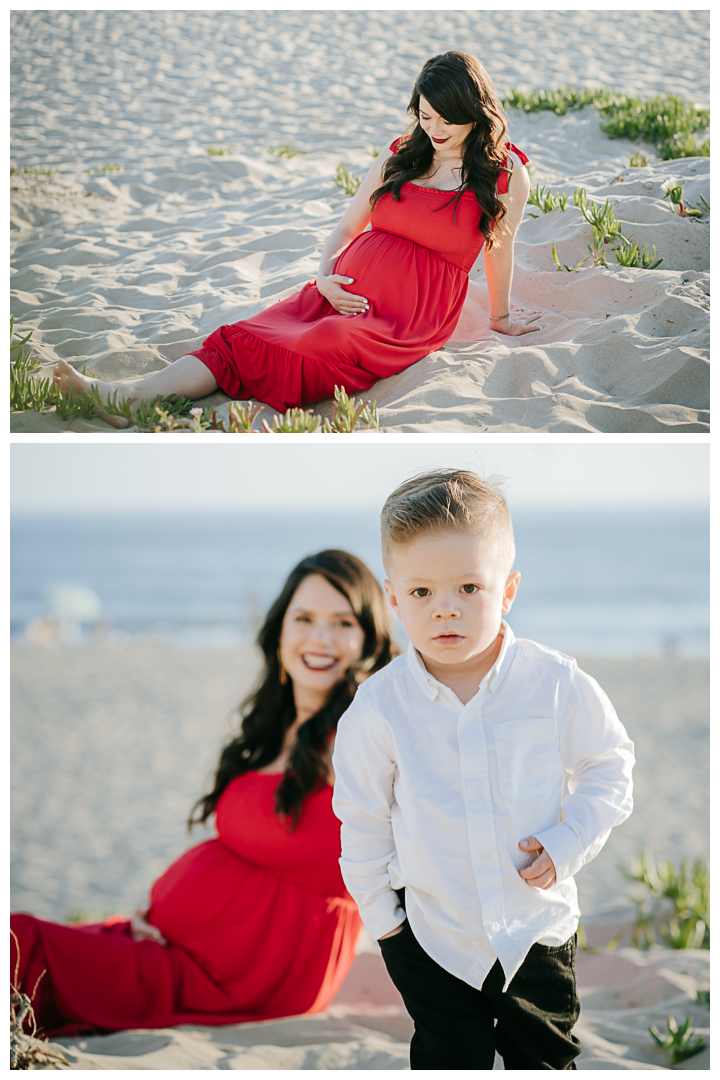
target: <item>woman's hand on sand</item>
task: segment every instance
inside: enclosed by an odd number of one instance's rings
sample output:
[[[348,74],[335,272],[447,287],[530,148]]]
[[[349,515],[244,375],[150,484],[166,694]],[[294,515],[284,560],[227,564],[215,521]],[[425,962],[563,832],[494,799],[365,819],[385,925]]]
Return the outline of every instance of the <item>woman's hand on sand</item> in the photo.
[[[543,847],[534,836],[519,843],[521,850],[527,854],[539,852],[538,857],[526,868],[519,870],[520,876],[532,887],[544,889],[550,888],[556,881],[556,872],[553,862]]]
[[[518,336],[529,333],[542,330],[542,326],[534,322],[541,314],[538,310],[528,309],[510,308],[510,318],[501,321],[491,320],[490,325],[491,329],[499,333],[509,336]]]
[[[347,291],[343,286],[353,284],[354,279],[336,274],[326,276],[318,275],[316,283],[319,292],[326,298],[336,311],[345,315],[355,315],[369,310],[369,304],[366,298]]]
[[[137,942],[145,940],[153,941],[161,945],[167,945],[167,942],[158,929],[147,921],[146,917],[148,913],[148,908],[137,908],[130,922],[132,939]]]

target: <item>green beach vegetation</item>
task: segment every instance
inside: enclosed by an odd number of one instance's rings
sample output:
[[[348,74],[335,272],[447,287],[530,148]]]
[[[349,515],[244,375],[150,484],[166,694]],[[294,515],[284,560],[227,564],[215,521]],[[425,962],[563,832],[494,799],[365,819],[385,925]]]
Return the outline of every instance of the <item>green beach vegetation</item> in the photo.
[[[270,423],[263,419],[259,428],[253,426],[255,419],[264,406],[230,402],[228,425],[218,419],[216,409],[204,409],[196,406],[188,399],[157,396],[134,407],[126,400],[118,400],[117,392],[103,401],[96,385],[89,391],[76,391],[74,387],[66,394],[60,393],[49,378],[41,378],[38,374],[41,365],[39,359],[33,356],[29,343],[32,331],[13,345],[14,317],[10,319],[10,410],[43,412],[54,407],[57,417],[66,422],[80,416],[89,419],[100,412],[124,418],[130,426],[134,426],[145,432],[162,432],[183,431],[200,433],[208,430],[232,433],[347,433],[366,430],[377,430],[379,426],[376,402],[357,401],[348,395],[343,387],[335,387],[333,417],[322,418],[309,409],[291,408],[282,415],[274,414]]]
[[[699,141],[698,134],[708,130],[710,119],[709,110],[689,102],[678,94],[665,94],[644,98],[624,94],[609,87],[581,88],[566,85],[550,90],[524,92],[516,88],[512,89],[503,100],[504,107],[520,109],[526,113],[549,111],[562,116],[570,110],[577,110],[593,105],[600,115],[600,127],[610,138],[624,138],[634,141],[643,140],[652,144],[663,161],[694,156],[710,156],[709,136]]]
[[[683,1024],[679,1025],[674,1016],[671,1014],[667,1016],[667,1033],[663,1037],[654,1025],[650,1025],[649,1032],[662,1050],[668,1053],[671,1067],[695,1055],[702,1050],[705,1044],[705,1039],[700,1036],[693,1039],[695,1032],[691,1026],[692,1018],[689,1014]]]
[[[232,433],[350,433],[356,431],[377,430],[379,426],[376,402],[357,401],[347,394],[344,387],[334,387],[334,408],[332,418],[323,418],[314,414],[313,409],[291,408],[282,415],[275,413],[270,424],[264,418],[259,429],[253,426],[258,414],[264,406],[238,402],[230,402],[228,427],[218,419],[216,409],[202,411],[198,406],[190,410],[192,420],[186,426],[189,430],[199,432],[210,430]]]
[[[10,175],[19,175],[30,176],[35,178],[44,177],[49,177],[58,173],[59,170],[51,168],[47,169],[43,169],[35,167],[21,167],[11,164],[10,169]]]
[[[279,157],[291,158],[303,155],[307,152],[305,151],[294,147],[289,143],[267,147],[267,152]]]
[[[641,888],[630,897],[636,909],[632,938],[632,945],[648,949],[655,941],[655,924],[660,919],[659,933],[664,944],[675,949],[710,947],[709,913],[710,901],[709,894],[710,884],[709,863],[703,860],[695,860],[692,864],[686,859],[678,866],[666,860],[656,862],[648,851],[637,856],[629,866],[620,863],[619,869],[625,878]]]
[[[340,163],[337,168],[334,180],[335,184],[349,196],[354,196],[360,185],[363,178],[359,175],[352,175],[344,163]]]
[[[654,245],[650,253],[646,244],[640,253],[637,243],[632,243],[633,234],[626,238],[622,232],[622,225],[616,217],[613,205],[607,197],[604,204],[591,200],[585,188],[576,188],[573,195],[573,202],[593,230],[593,241],[588,246],[589,255],[573,266],[561,263],[554,241],[552,245],[552,257],[557,271],[579,272],[582,266],[590,260],[592,266],[607,266],[606,255],[606,246],[617,240],[616,248],[607,248],[615,254],[616,263],[623,266],[644,269],[656,269],[663,261],[663,257],[658,258]],[[558,194],[537,184],[528,199],[528,203],[539,208],[542,213],[549,213],[559,209],[564,212],[567,205],[567,197],[565,193]],[[530,217],[539,217],[537,213],[529,212]]]
[[[40,378],[37,374],[41,366],[40,360],[32,355],[32,351],[28,343],[32,335],[32,331],[14,345],[12,340],[14,332],[14,317],[10,317],[10,352],[11,356],[10,373],[10,404],[11,410],[25,411],[31,409],[41,411],[56,401],[55,389],[50,380]],[[13,352],[18,354],[13,360]]]
[[[90,175],[109,173],[119,173],[124,171],[123,166],[111,163],[95,168],[89,168],[86,172]]]

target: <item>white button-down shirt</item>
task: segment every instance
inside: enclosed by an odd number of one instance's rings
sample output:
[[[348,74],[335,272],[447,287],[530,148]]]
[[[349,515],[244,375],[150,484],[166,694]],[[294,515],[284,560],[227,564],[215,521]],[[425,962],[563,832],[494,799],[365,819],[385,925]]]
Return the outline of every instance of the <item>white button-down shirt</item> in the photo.
[[[405,886],[407,916],[419,943],[439,965],[478,989],[499,957],[508,985],[533,943],[562,944],[577,930],[579,912],[574,874],[601,851],[612,827],[627,819],[632,809],[633,745],[605,693],[569,656],[515,636],[504,622],[504,639],[498,659],[479,685],[478,693],[464,706],[449,688],[431,676],[413,647],[359,687],[355,699],[339,723],[333,760],[336,776],[333,807],[342,824],[341,873],[367,927],[376,940],[393,929],[406,917],[393,890]],[[545,891],[528,885],[517,872],[533,860],[517,844],[534,835],[555,863],[557,883]],[[567,776],[567,796],[563,799],[563,771]]]

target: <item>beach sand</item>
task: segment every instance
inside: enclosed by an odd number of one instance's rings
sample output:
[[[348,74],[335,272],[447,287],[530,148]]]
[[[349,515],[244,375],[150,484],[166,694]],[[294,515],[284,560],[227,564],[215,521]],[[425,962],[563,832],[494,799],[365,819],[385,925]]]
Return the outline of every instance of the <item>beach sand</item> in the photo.
[[[409,1068],[409,1043],[414,1027],[378,955],[360,953],[340,993],[325,1013],[314,1016],[216,1028],[192,1026],[154,1031],[122,1032],[104,1036],[64,1039],[52,1047],[65,1055],[71,1069],[332,1069],[401,1070]],[[577,967],[578,988],[582,1004],[581,1019],[574,1030],[584,1047],[576,1063],[579,1070],[660,1070],[669,1068],[668,1059],[648,1034],[649,1024],[664,1032],[669,1011],[682,1019],[691,1015],[694,1031],[707,1041],[704,1050],[674,1068],[709,1071],[709,1008],[696,1004],[697,989],[709,989],[709,952],[697,950],[674,951],[655,946],[647,952],[626,948],[601,956],[579,953]],[[502,1061],[496,1056],[494,1069],[503,1070]]]
[[[19,332],[29,332],[46,374],[60,357],[105,379],[132,380],[180,357],[219,325],[248,317],[291,294],[314,276],[324,241],[349,203],[332,179],[340,161],[359,175],[371,164],[370,152],[403,132],[410,87],[424,59],[447,48],[468,49],[484,60],[501,93],[515,86],[548,89],[561,83],[612,85],[631,93],[677,92],[700,104],[708,101],[707,15],[703,12],[443,12],[439,34],[437,12],[26,12],[13,14],[13,160],[18,167],[58,168],[53,176],[13,175],[12,309]],[[671,178],[685,183],[688,202],[709,199],[709,158],[660,162],[654,148],[606,138],[593,108],[560,117],[550,113],[510,115],[510,136],[531,158],[531,179],[570,194],[568,209],[524,220],[517,237],[513,302],[541,310],[541,333],[510,339],[487,330],[487,298],[481,259],[459,326],[449,344],[364,395],[378,402],[381,430],[393,432],[703,432],[708,427],[709,227],[673,213],[661,187]],[[554,241],[561,261],[573,266],[586,256],[592,231],[571,199],[578,186],[597,199],[611,198],[625,234],[656,249],[664,262],[655,270],[602,267],[558,274],[551,259]],[[111,432],[101,420],[60,421],[53,412],[13,414],[12,430],[19,432]],[[226,417],[228,397],[219,392],[202,401]],[[276,157],[267,148],[289,143],[304,153],[291,158]],[[628,168],[628,155],[641,148],[651,160],[646,168]],[[328,401],[315,411],[331,415]]]
[[[232,730],[232,709],[251,686],[258,667],[254,649],[189,651],[149,642],[112,650],[105,646],[47,649],[18,645],[12,649],[12,908],[62,920],[74,911],[90,918],[131,911],[145,896],[149,884],[179,852],[208,835],[200,828],[191,839],[184,830],[185,815],[211,775],[221,745]],[[635,810],[629,821],[613,832],[603,852],[577,876],[589,941],[600,944],[629,923],[628,886],[615,867],[648,845],[658,858],[708,857],[708,662],[668,658],[664,660],[580,660],[609,694],[636,744]],[[376,945],[365,934],[354,969],[330,1008],[322,1015],[253,1025],[128,1033],[67,1041],[73,1069],[272,1068],[405,1069],[412,1024],[385,973]],[[579,1033],[585,1047],[579,1068],[661,1068],[668,1065],[646,1032],[650,1022],[662,1028],[668,1011],[682,1020],[690,1013],[695,1027],[706,1034],[708,1014],[693,1001],[694,991],[707,987],[708,952],[655,949],[646,954],[625,946],[611,955],[578,954],[578,979],[584,1007]],[[689,1068],[710,1068],[707,1052],[687,1062]]]

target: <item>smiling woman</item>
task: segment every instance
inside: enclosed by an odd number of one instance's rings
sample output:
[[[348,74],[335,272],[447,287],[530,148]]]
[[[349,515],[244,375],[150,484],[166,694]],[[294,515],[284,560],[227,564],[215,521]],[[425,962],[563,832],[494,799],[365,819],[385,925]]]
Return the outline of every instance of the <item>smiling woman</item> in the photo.
[[[54,373],[60,391],[97,389],[103,402],[115,395],[133,406],[158,395],[201,398],[219,388],[237,399],[255,398],[280,411],[332,398],[335,386],[343,385],[349,394],[366,391],[378,380],[401,371],[448,342],[458,323],[468,289],[468,274],[484,247],[492,330],[515,337],[541,328],[518,319],[510,303],[514,240],[530,191],[525,155],[506,140],[507,126],[489,77],[477,59],[463,52],[448,52],[428,59],[415,83],[407,110],[413,119],[410,130],[384,147],[367,173],[344,216],[326,240],[318,276],[293,295],[249,319],[219,327],[194,351],[162,370],[131,383],[108,383],[86,376],[62,360]],[[126,425],[127,420],[105,414],[110,423]]]
[[[331,806],[333,776],[330,761],[337,722],[353,698],[357,685],[392,659],[396,652],[380,585],[361,561],[342,551],[323,551],[300,562],[290,575],[258,635],[266,666],[259,686],[243,705],[241,731],[222,751],[212,790],[197,802],[189,824],[215,817],[218,836],[184,852],[152,886],[149,904],[130,919],[117,916],[97,925],[63,926],[22,914],[12,915],[11,981],[33,998],[37,1023],[49,1034],[175,1026],[183,1023],[226,1024],[321,1011],[332,998],[351,966],[361,922],[339,872],[340,834]]]

